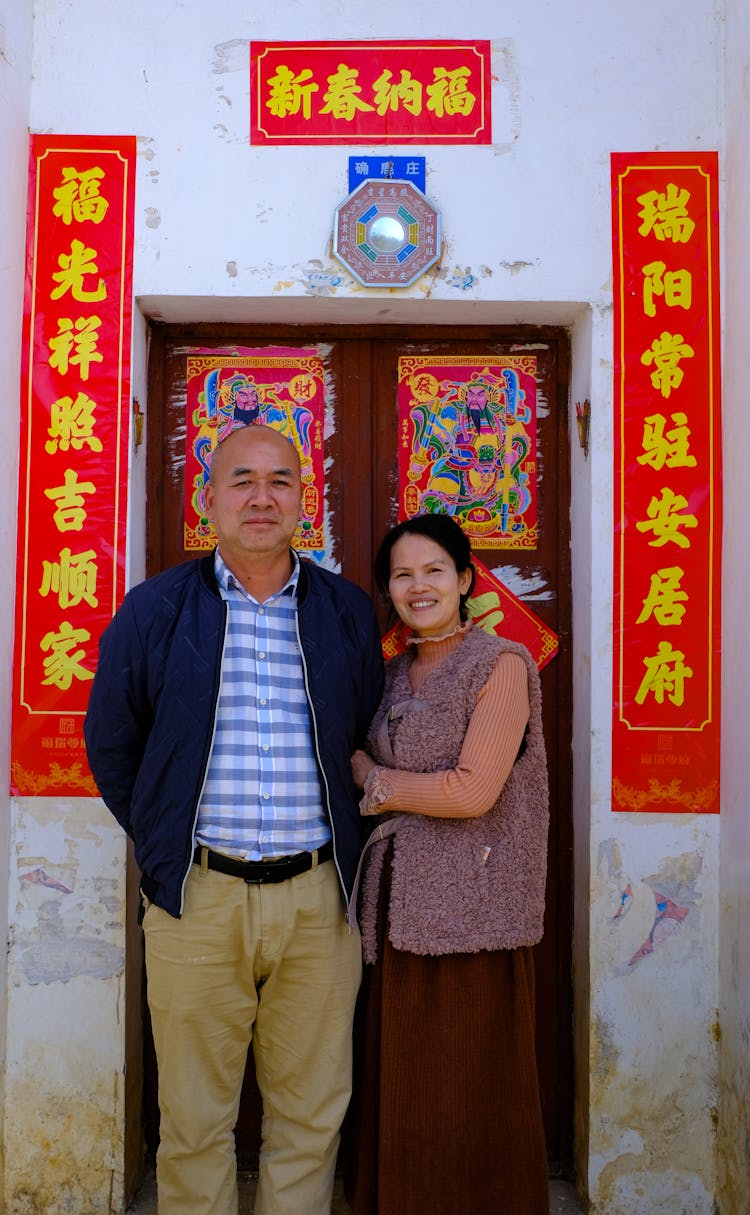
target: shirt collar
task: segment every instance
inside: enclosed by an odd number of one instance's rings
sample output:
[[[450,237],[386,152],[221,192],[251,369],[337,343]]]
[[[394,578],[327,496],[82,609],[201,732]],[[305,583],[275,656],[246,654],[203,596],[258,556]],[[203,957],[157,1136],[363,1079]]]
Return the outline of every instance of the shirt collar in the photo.
[[[247,594],[244,588],[223,560],[218,547],[216,547],[214,557],[214,569],[217,581],[224,591],[228,591],[232,589],[238,589]],[[292,561],[292,569],[289,577],[283,586],[270,598],[275,599],[283,595],[297,596],[300,571],[300,559],[295,550],[289,549]]]

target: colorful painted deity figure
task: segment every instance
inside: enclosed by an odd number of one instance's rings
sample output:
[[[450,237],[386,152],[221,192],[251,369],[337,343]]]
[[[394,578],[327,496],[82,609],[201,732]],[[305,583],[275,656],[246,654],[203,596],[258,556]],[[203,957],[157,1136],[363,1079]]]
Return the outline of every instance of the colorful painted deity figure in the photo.
[[[530,409],[524,404],[517,371],[504,368],[501,379],[487,372],[466,382],[444,381],[440,386],[440,400],[431,402],[432,412],[427,418],[425,408],[413,410],[416,443],[413,458],[417,468],[432,459],[429,477],[420,495],[418,510],[446,512],[457,517],[471,537],[495,534],[510,538],[527,530],[524,515],[531,502],[528,472],[523,466],[531,448],[526,424],[530,418]]]
[[[243,376],[233,377],[238,381],[234,388],[234,397],[232,411],[232,419],[233,425],[247,425],[260,421],[261,407],[257,386]]]
[[[194,419],[197,429],[194,441],[194,454],[201,467],[202,475],[196,483],[195,507],[198,513],[204,513],[203,491],[209,472],[211,452],[214,446],[232,430],[245,425],[260,423],[272,426],[293,442],[300,458],[303,478],[312,476],[312,457],[310,443],[310,430],[313,414],[301,400],[290,401],[282,396],[290,386],[285,384],[269,383],[259,384],[245,373],[237,372],[222,381],[220,369],[214,369],[206,377],[204,390],[199,397],[200,404]]]
[[[303,515],[299,530],[310,540],[310,546],[322,549],[322,529],[318,518],[323,468],[316,469],[316,460],[321,460],[321,421],[315,422],[315,411],[322,409],[319,378],[314,370],[287,364],[288,379],[265,378],[266,370],[227,365],[224,359],[222,365],[201,369],[188,389],[188,457],[186,471],[186,547],[208,547],[213,541],[212,528],[206,516],[205,489],[209,477],[211,456],[215,446],[233,430],[251,424],[266,424],[278,430],[293,443],[300,459],[303,488]]]

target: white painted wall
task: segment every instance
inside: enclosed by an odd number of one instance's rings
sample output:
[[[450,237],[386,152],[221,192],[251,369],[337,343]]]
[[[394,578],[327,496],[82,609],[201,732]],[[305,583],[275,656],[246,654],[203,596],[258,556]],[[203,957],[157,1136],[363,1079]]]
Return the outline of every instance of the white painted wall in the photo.
[[[750,152],[747,135],[747,116],[750,109],[750,11],[744,0],[730,0],[727,6],[727,45],[737,50],[730,56],[727,84],[727,116],[725,257],[724,486],[725,491],[723,648],[726,656],[723,687],[723,778],[721,872],[721,1015],[722,1037],[719,1108],[719,1190],[721,1215],[745,1215],[750,1193],[750,935],[746,927],[750,921],[750,794],[746,771],[750,698],[750,642],[746,623],[750,586],[746,516],[747,454],[750,449],[750,412],[748,408],[746,334],[750,305],[750,249],[748,245],[748,219],[750,215]]]
[[[564,5],[552,0],[515,5],[478,0],[468,15],[449,0],[406,9],[398,0],[385,0],[375,8],[361,1],[301,6],[289,0],[269,6],[232,0],[206,5],[197,0],[130,0],[113,7],[94,0],[45,0],[37,5],[32,126],[39,130],[135,131],[141,139],[135,293],[157,302],[164,317],[179,311],[173,297],[200,298],[190,310],[192,318],[249,314],[248,300],[271,296],[278,304],[330,292],[315,276],[343,273],[329,250],[332,210],[346,194],[347,148],[248,148],[250,38],[491,36],[494,49],[494,146],[428,149],[428,192],[442,209],[447,248],[441,271],[405,292],[413,311],[428,293],[430,300],[586,301],[608,306],[610,270],[609,151],[616,148],[716,147],[721,101],[721,4],[698,0],[618,5],[586,0]],[[348,297],[346,311],[379,293],[356,287],[345,274],[335,296]],[[86,72],[66,75],[66,64],[85,61]],[[461,286],[467,272],[477,280],[467,293]]]
[[[0,381],[4,386],[0,410],[3,438],[0,448],[0,561],[7,572],[6,591],[0,598],[0,807],[0,1078],[4,1073],[6,1061],[6,1015],[8,996],[6,959],[9,924],[9,863],[11,840],[9,785],[11,675],[14,602],[15,532],[18,456],[18,389],[20,365],[27,170],[27,132],[31,85],[32,0],[0,0],[0,162],[3,174],[2,205],[0,209],[0,334]],[[0,1081],[0,1211],[3,1207],[5,1164],[4,1136],[5,1090]]]
[[[727,527],[727,624],[735,644],[727,693],[725,809],[731,845],[724,851],[721,911],[725,939],[722,1006],[726,1026],[724,1079],[739,1077],[735,1096],[718,1089],[719,821],[675,816],[623,816],[610,813],[612,368],[609,152],[619,150],[724,148],[724,0],[604,0],[530,0],[524,5],[479,0],[468,11],[448,0],[410,8],[398,1],[261,5],[250,0],[120,0],[36,0],[30,125],[37,131],[138,134],[135,289],[144,313],[154,318],[443,322],[531,321],[569,324],[573,336],[572,398],[592,400],[591,454],[586,463],[572,436],[575,718],[577,1133],[581,1184],[590,1194],[593,1215],[714,1215],[716,1105],[730,1113],[749,1095],[750,1079],[740,1060],[748,1026],[750,958],[740,930],[749,847],[742,748],[748,647],[741,630],[748,587],[741,528],[741,453],[748,425],[741,390],[747,287],[748,164],[739,121],[747,107],[748,21],[740,0],[729,0],[730,130],[726,225],[738,269],[727,274],[727,377],[728,477],[739,520]],[[443,213],[446,242],[441,266],[406,291],[366,290],[355,284],[330,254],[331,216],[346,191],[348,148],[250,148],[248,45],[250,38],[491,37],[493,43],[495,145],[487,148],[427,148],[427,192]],[[32,1056],[54,1084],[58,1153],[99,1154],[103,1137],[117,1211],[119,1098],[97,1107],[106,1132],[95,1141],[63,1118],[65,1097],[80,1097],[70,1074],[87,1068],[93,1093],[103,1092],[119,1066],[118,971],[33,982],[17,945],[9,1005],[11,1030],[6,1091],[18,1097]],[[12,878],[12,931],[36,942],[55,915],[69,955],[92,934],[109,959],[121,948],[122,843],[92,803],[16,802],[10,829],[11,874],[32,857],[77,877],[75,902],[43,905],[29,885]],[[655,888],[690,908],[681,928],[649,957],[627,966],[653,924]],[[43,1131],[28,1112],[26,1154],[6,1172],[7,1215],[22,1211],[20,1194],[44,1159]],[[130,542],[134,573],[143,572],[142,451],[136,459]],[[727,1120],[720,1142],[724,1193],[741,1167]],[[76,1031],[77,1009],[97,1004],[94,1063]],[[112,912],[105,921],[95,881],[115,875]],[[89,1209],[106,1212],[102,1173],[90,1174]],[[144,336],[137,325],[136,348],[143,405]],[[12,328],[18,302],[9,290],[0,299]],[[627,883],[634,896],[626,917],[614,919]],[[7,241],[19,267],[19,215]],[[68,1075],[57,1062],[63,1042]],[[48,1009],[56,1009],[53,1040]],[[0,536],[6,559],[11,538]]]

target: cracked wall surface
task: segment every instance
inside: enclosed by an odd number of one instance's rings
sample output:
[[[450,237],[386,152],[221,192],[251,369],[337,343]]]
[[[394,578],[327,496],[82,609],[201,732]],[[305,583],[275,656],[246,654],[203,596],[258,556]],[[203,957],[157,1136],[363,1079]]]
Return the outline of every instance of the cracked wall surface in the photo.
[[[123,1200],[124,1018],[125,913],[124,839],[97,799],[16,799],[11,866],[12,923],[8,955],[9,990],[4,1139],[8,1169],[3,1210],[9,1215],[30,1215],[37,1212],[110,1212]]]

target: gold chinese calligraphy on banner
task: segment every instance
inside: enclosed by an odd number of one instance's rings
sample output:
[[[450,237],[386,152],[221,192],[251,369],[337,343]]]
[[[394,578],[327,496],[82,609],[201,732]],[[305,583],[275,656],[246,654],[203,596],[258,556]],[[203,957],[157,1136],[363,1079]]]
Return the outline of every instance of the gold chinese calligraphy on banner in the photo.
[[[423,40],[374,40],[334,42],[251,42],[251,143],[256,144],[468,144],[491,143],[491,63],[489,41]]]
[[[613,154],[612,160],[614,277],[615,283],[615,505],[613,750],[612,809],[617,810],[717,812],[719,808],[721,470],[717,154]]]
[[[82,729],[100,636],[124,593],[135,151],[135,138],[36,136],[31,138],[20,428],[20,461],[11,774],[11,793],[97,795],[85,758]]]

